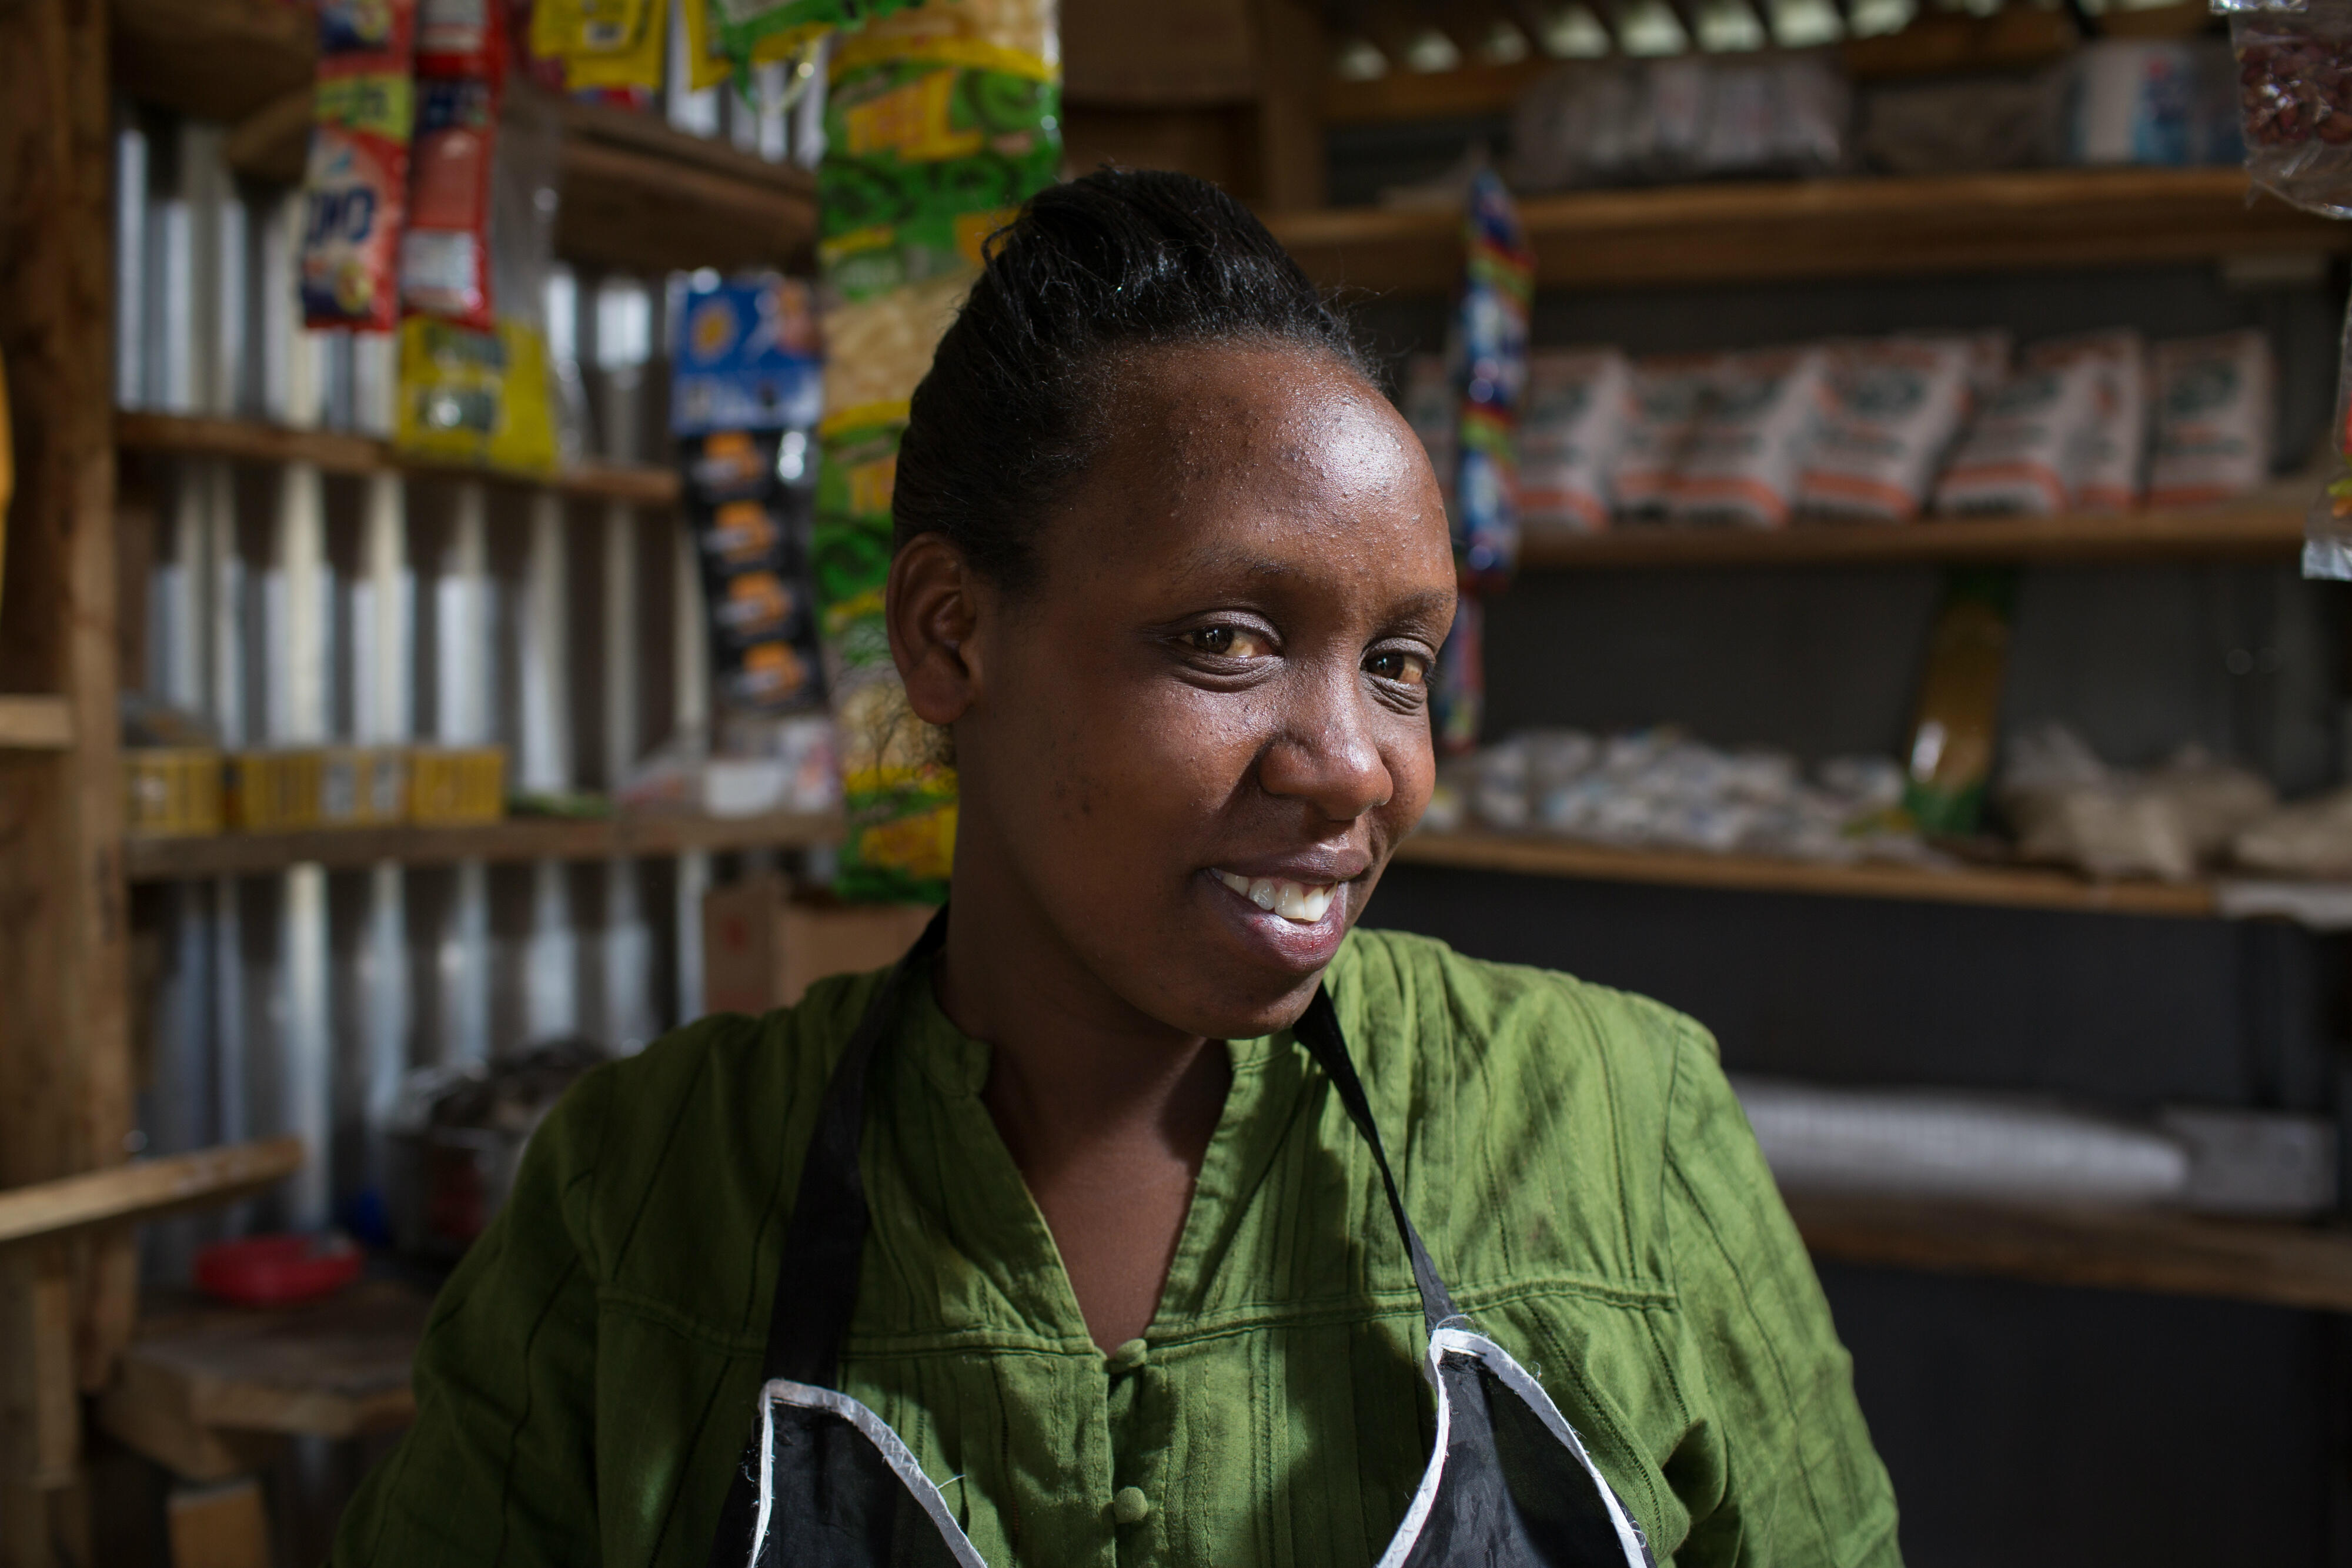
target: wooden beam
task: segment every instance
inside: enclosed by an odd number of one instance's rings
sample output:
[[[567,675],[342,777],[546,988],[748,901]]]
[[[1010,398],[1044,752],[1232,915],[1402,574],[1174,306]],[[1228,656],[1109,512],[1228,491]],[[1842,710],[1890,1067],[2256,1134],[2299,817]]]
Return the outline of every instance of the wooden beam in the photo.
[[[117,417],[116,436],[119,448],[127,453],[217,457],[275,465],[305,461],[328,473],[360,475],[395,472],[542,486],[582,499],[613,501],[657,507],[676,506],[680,486],[676,469],[651,465],[589,464],[536,477],[425,463],[400,455],[388,442],[341,432],[280,426],[250,420],[125,412]]]
[[[300,1167],[305,1155],[301,1139],[291,1136],[122,1165],[110,1169],[0,1191],[0,1249],[58,1239],[91,1228],[133,1223],[179,1210],[226,1202],[261,1191]]]
[[[317,23],[310,8],[273,0],[113,0],[115,78],[131,97],[206,120],[233,124],[299,88],[307,92],[314,69]]]
[[[2002,1276],[2047,1283],[2208,1296],[2324,1311],[2352,1312],[2352,1236],[2339,1229],[2202,1218],[2161,1210],[2012,1205],[1849,1195],[1791,1193],[1788,1207],[1815,1257],[1946,1272]]]
[[[72,711],[64,698],[57,697],[24,696],[0,696],[0,749],[60,750],[71,746],[73,734]]]
[[[1273,212],[1318,209],[1327,199],[1328,163],[1321,104],[1330,74],[1330,44],[1320,20],[1299,0],[1252,0],[1256,57],[1260,64],[1258,136],[1263,172],[1257,185],[1261,201]]]
[[[0,53],[8,78],[0,99],[0,358],[7,367],[17,486],[8,519],[10,567],[0,591],[0,692],[58,694],[68,707],[71,744],[53,754],[0,753],[0,1186],[47,1180],[121,1163],[133,1113],[128,1029],[128,925],[121,852],[123,810],[118,743],[111,370],[111,93],[108,0],[18,0],[0,7]],[[59,1481],[53,1379],[62,1377],[69,1405],[75,1378],[106,1363],[135,1307],[135,1258],[127,1237],[104,1237],[79,1249],[40,1248],[33,1282],[19,1289],[0,1362],[35,1355],[36,1386],[11,1408],[37,1418],[0,1422],[0,1563],[48,1563],[60,1537],[21,1521],[50,1515],[50,1505],[26,1490]],[[54,1344],[62,1278],[68,1343]]]
[[[1416,833],[1396,848],[1398,862],[1577,880],[1678,885],[1734,891],[1967,904],[2089,913],[2177,917],[2214,917],[2218,912],[2211,886],[2147,882],[2094,883],[2064,872],[2032,868],[1931,868],[1881,862],[1834,864],[1749,854],[1718,854],[1697,851],[1623,849],[1548,836],[1469,831]]]

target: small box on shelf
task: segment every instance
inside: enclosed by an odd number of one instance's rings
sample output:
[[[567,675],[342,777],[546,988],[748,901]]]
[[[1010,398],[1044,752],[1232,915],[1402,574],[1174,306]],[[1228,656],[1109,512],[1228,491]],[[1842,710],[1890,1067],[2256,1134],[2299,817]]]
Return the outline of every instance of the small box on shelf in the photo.
[[[224,754],[209,747],[133,747],[122,752],[128,833],[142,837],[195,837],[217,835],[224,831]]]
[[[421,825],[449,826],[499,821],[504,817],[506,754],[502,747],[418,747],[409,752],[409,821]]]

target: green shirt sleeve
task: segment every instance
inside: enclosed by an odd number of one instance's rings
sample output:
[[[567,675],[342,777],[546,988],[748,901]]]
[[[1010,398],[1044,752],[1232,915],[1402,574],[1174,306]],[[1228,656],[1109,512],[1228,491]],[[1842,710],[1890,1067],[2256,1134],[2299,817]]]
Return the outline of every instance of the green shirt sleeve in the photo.
[[[338,1568],[499,1563],[521,1568],[583,1568],[600,1562],[594,1448],[598,1270],[590,1239],[588,1205],[615,1074],[606,1068],[584,1077],[543,1122],[525,1149],[509,1201],[453,1275],[436,1302],[415,1368],[418,1417],[390,1457],[364,1482],[341,1521],[331,1561]]]
[[[1680,1375],[1702,1385],[1693,1403],[1708,1416],[1668,1468],[1692,1514],[1691,1532],[1674,1558],[1678,1568],[1736,1564],[1777,1568],[1900,1568],[1895,1498],[1853,1392],[1850,1356],[1837,1339],[1827,1301],[1748,1123],[1720,1069],[1712,1038],[1687,1019],[1666,1013],[1676,1040],[1661,1200],[1684,1327]]]

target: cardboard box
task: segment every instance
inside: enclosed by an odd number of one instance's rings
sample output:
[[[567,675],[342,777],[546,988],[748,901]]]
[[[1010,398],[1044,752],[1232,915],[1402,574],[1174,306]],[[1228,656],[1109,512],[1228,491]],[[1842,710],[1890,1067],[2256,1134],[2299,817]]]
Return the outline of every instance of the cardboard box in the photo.
[[[128,833],[142,837],[216,836],[224,830],[223,753],[214,749],[195,747],[135,747],[122,751]]]
[[[845,904],[810,895],[795,897],[786,878],[772,874],[710,890],[703,902],[706,1010],[756,1014],[795,1004],[814,981],[835,974],[874,970],[897,961],[918,938],[936,911],[933,906],[918,904]]]
[[[407,781],[409,819],[419,825],[467,825],[498,821],[504,818],[506,752],[500,747],[417,747],[409,751]]]

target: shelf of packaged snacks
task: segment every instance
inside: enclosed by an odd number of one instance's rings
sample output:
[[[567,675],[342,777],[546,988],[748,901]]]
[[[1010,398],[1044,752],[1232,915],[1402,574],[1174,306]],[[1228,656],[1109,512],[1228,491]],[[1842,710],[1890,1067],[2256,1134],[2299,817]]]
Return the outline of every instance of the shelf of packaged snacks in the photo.
[[[1968,562],[2086,562],[2241,558],[2294,559],[2303,546],[2305,506],[2319,486],[2316,479],[2296,486],[2280,486],[2239,501],[2207,507],[2048,517],[1932,518],[1900,524],[1800,523],[1781,530],[1626,523],[1591,535],[1542,535],[1524,541],[1519,565],[1528,570]]]
[[[1983,174],[1742,182],[1528,197],[1520,204],[1542,287],[1631,287],[1878,276],[2069,269],[2209,261],[2249,253],[2352,251],[2352,228],[2295,211],[2266,196],[2249,203],[2247,180],[2237,169],[2046,169]],[[1458,282],[1460,215],[1453,210],[1360,208],[1268,214],[1268,225],[1318,285],[1378,292],[1444,292]]]
[[[1466,831],[1417,833],[1397,847],[1396,859],[1413,863],[1591,881],[1627,882],[1735,890],[2180,917],[2212,917],[2218,913],[2215,894],[2203,883],[2176,884],[2145,881],[2093,883],[2065,872],[2035,868],[1965,866],[1948,869],[1888,862],[1829,863],[1689,851],[1622,849],[1559,839]]]
[[[0,750],[61,750],[72,744],[72,723],[69,706],[63,697],[9,695],[0,697]]]
[[[131,838],[125,841],[126,875],[134,882],[272,873],[303,863],[349,870],[388,862],[413,865],[454,863],[461,861],[513,862],[667,856],[692,850],[724,851],[805,847],[835,841],[841,834],[838,819],[828,814],[780,812],[739,818],[652,814],[600,819],[514,819],[479,825],[358,828],[176,838]]]
[[[557,251],[569,259],[641,272],[799,265],[813,248],[817,216],[814,176],[796,165],[767,162],[728,142],[677,131],[655,115],[605,104],[578,103],[541,96],[564,131],[558,178]],[[317,27],[310,11],[274,0],[119,0],[111,8],[114,81],[128,97],[230,126],[224,154],[236,172],[267,183],[287,184],[301,178],[309,135]],[[533,89],[513,82],[509,90],[520,96]]]
[[[308,462],[330,473],[362,475],[394,471],[542,486],[579,498],[619,501],[651,507],[675,506],[680,484],[675,470],[646,465],[591,465],[537,476],[436,465],[403,457],[385,441],[345,432],[291,428],[251,421],[125,411],[115,415],[116,445],[122,451],[158,455],[215,457],[268,464]]]
[[[2215,1297],[2316,1310],[2352,1312],[2352,1232],[2297,1225],[2204,1218],[2163,1210],[2011,1205],[1815,1193],[1786,1194],[1791,1215],[1813,1256],[1844,1262],[2012,1278],[2042,1283]]]

